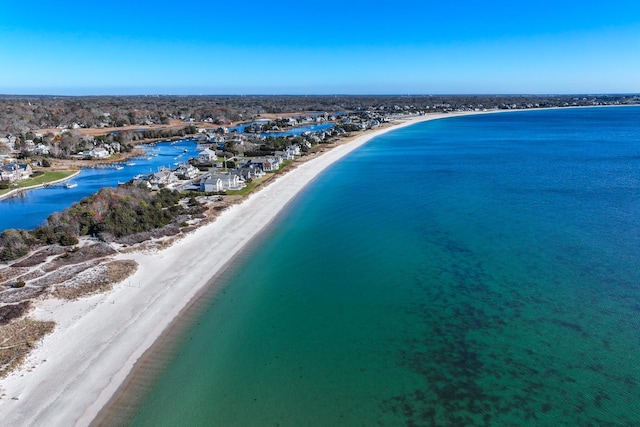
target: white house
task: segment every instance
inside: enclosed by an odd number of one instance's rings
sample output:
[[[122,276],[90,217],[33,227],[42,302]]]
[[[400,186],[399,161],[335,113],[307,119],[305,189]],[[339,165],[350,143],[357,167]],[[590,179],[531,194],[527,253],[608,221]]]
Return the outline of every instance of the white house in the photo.
[[[222,174],[211,174],[201,181],[201,191],[210,192],[217,192],[229,190],[238,190],[244,188],[246,185],[243,178],[235,174],[226,173]]]
[[[197,177],[199,173],[199,171],[197,168],[190,164],[182,164],[176,169],[175,170],[175,175],[180,178],[183,179],[193,179]]]
[[[109,158],[110,154],[108,150],[107,150],[103,147],[94,147],[94,148],[86,153],[86,155],[95,159]]]
[[[50,147],[47,145],[40,143],[38,143],[34,148],[33,150],[34,154],[39,155],[49,155],[50,153]]]
[[[203,149],[198,155],[199,160],[207,162],[215,161],[217,158],[215,151],[208,149]]]
[[[207,178],[202,180],[200,186],[200,190],[204,192],[219,192],[223,191],[223,187],[222,180],[218,177],[208,176]]]
[[[294,158],[293,154],[287,151],[277,151],[273,154],[277,157],[283,161],[289,160],[293,160]]]
[[[286,151],[294,156],[298,156],[301,154],[301,150],[300,146],[296,144],[296,145],[287,146]]]

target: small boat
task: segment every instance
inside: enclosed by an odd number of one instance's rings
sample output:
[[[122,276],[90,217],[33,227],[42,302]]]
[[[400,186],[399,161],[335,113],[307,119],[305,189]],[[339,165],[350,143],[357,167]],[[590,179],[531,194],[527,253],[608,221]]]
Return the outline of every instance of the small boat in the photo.
[[[68,182],[64,184],[65,188],[69,189],[74,188],[78,186],[78,184],[73,182]]]
[[[120,165],[119,165],[115,167],[116,170],[120,170],[124,169],[124,167]]]
[[[129,166],[134,166],[135,164],[135,162],[127,162],[126,165]]]

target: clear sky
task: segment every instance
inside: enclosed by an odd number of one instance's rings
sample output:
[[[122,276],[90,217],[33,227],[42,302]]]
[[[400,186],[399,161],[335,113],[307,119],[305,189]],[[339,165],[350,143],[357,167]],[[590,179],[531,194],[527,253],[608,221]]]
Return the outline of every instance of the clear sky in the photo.
[[[0,11],[0,93],[80,95],[99,94],[493,94],[640,93],[640,0],[562,0],[456,1],[408,0],[396,2],[368,0],[276,1],[215,1],[115,0],[103,2],[68,0],[4,0]]]

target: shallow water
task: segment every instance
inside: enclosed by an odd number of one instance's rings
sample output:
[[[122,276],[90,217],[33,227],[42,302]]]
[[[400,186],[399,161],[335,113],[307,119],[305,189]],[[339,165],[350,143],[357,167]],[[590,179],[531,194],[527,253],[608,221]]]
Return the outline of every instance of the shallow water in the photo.
[[[639,425],[640,367],[640,294],[640,107],[519,112],[454,118],[423,123],[378,137],[329,169],[290,205],[257,247],[250,249],[225,277],[226,286],[197,321],[137,413],[133,425]]]

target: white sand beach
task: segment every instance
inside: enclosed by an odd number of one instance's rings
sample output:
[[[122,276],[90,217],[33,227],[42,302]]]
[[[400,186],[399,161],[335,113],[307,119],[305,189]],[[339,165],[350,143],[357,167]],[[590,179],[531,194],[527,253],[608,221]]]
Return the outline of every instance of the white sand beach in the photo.
[[[211,279],[218,272],[243,249],[248,242],[269,224],[288,202],[323,170],[347,154],[376,136],[421,121],[453,116],[436,114],[418,117],[360,136],[298,166],[238,205],[232,206],[213,222],[199,228],[168,248],[155,253],[143,252],[119,254],[117,259],[135,259],[139,264],[139,270],[126,281],[115,286],[112,291],[70,302],[52,299],[36,302],[31,318],[56,321],[55,331],[38,343],[21,369],[0,381],[0,424],[8,426],[88,426],[125,380],[136,362],[170,324]]]

